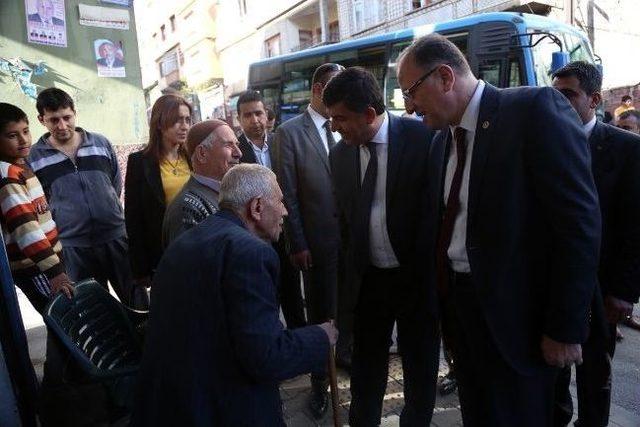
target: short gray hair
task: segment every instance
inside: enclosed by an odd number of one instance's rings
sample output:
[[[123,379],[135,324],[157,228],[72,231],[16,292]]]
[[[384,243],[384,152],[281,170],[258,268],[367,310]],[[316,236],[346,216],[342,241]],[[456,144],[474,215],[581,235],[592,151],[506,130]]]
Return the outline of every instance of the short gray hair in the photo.
[[[274,186],[276,182],[276,176],[271,170],[264,166],[257,164],[240,164],[230,169],[224,176],[221,182],[219,201],[220,208],[229,209],[235,212],[241,212],[252,199],[259,197],[269,198],[274,196]]]

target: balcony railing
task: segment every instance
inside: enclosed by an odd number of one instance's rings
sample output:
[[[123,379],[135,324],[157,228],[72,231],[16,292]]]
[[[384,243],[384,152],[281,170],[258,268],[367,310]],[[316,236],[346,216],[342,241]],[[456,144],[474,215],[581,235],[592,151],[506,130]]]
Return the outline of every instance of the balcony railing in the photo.
[[[336,43],[340,41],[339,35],[330,35],[325,43],[321,42],[319,37],[315,37],[312,39],[301,43],[291,48],[289,52],[295,52],[310,48],[319,46],[325,44],[329,44]]]

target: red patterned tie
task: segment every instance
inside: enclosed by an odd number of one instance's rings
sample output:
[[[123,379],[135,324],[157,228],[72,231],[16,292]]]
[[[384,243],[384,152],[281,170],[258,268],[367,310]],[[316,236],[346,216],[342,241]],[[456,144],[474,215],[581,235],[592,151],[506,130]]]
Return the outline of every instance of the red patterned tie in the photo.
[[[460,127],[456,127],[454,134],[454,140],[456,145],[457,161],[456,168],[452,179],[449,193],[447,199],[445,211],[439,231],[436,252],[436,275],[438,292],[442,297],[446,294],[448,283],[448,256],[447,252],[451,242],[455,221],[460,208],[460,192],[463,174],[466,158],[466,130]]]

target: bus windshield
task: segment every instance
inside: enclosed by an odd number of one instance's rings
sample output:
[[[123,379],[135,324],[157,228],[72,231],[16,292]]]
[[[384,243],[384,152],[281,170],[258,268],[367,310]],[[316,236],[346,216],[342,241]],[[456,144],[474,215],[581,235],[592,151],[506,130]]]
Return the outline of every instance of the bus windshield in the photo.
[[[560,49],[557,45],[547,38],[532,48],[535,74],[538,86],[551,86],[551,80],[552,54]],[[594,57],[586,40],[572,33],[546,31],[558,37],[562,41],[564,48],[563,50],[569,53],[569,61],[585,61],[590,63],[594,63]],[[543,36],[539,36],[537,40],[534,38],[533,43]]]

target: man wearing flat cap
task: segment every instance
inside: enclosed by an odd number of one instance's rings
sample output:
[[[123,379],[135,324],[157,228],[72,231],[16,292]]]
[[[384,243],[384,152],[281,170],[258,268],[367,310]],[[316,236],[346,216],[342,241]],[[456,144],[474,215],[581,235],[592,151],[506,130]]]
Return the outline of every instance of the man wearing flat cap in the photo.
[[[218,210],[218,199],[220,188],[220,182],[227,171],[239,162],[242,153],[239,148],[238,141],[232,129],[223,121],[214,119],[201,122],[194,125],[189,131],[186,144],[187,153],[191,161],[193,171],[191,176],[180,192],[166,210],[163,225],[163,234],[162,239],[164,247],[168,246],[173,240],[183,232],[193,227]]]

